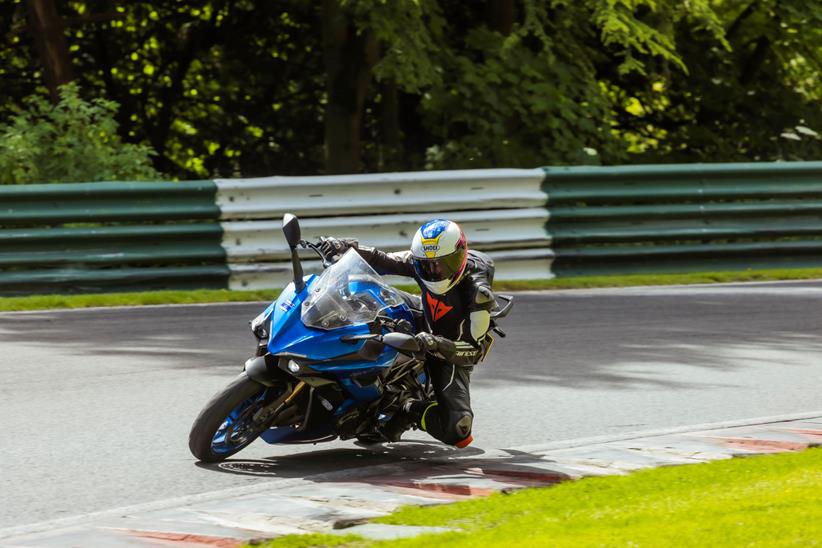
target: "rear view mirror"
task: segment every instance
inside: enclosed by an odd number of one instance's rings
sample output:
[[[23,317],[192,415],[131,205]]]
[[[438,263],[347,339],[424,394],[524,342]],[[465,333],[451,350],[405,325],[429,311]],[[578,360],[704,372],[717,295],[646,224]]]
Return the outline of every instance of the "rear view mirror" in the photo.
[[[383,343],[388,346],[401,351],[412,353],[421,351],[421,349],[418,342],[414,336],[403,333],[393,332],[384,335],[382,338]]]
[[[297,247],[301,240],[301,233],[298,219],[294,214],[286,213],[283,218],[283,231],[288,245],[293,249]]]

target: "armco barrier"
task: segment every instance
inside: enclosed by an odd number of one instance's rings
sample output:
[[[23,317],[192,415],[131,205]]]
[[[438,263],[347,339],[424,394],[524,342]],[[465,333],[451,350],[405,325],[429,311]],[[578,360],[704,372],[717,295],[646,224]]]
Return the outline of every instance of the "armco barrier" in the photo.
[[[435,216],[448,216],[463,223],[472,246],[487,251],[498,263],[497,279],[550,278],[552,254],[545,229],[547,196],[541,189],[543,170],[497,169],[316,177],[280,177],[171,183],[95,183],[13,186],[0,186],[0,294],[229,287],[239,289],[279,287],[290,279],[290,263],[280,227],[283,212],[300,215],[306,239],[327,235],[354,237],[389,251],[407,248],[417,226]],[[306,272],[318,271],[319,265],[307,251]]]
[[[134,222],[206,219],[213,220],[219,218],[219,209],[215,202],[216,187],[212,181],[190,181],[185,183],[151,182],[83,183],[65,184],[0,185],[0,226],[27,225],[53,225],[63,223],[89,222],[96,223],[109,221]]]
[[[172,183],[94,183],[47,185],[0,186],[0,294],[191,288],[277,288],[289,279],[290,265],[279,225],[284,211],[299,215],[307,240],[323,235],[353,237],[389,251],[406,249],[418,225],[435,216],[451,218],[463,224],[471,246],[489,253],[497,263],[497,279],[540,279],[587,274],[696,271],[789,266],[822,266],[822,161],[765,164],[717,164],[469,170],[312,177],[279,177]],[[317,271],[320,264],[306,251],[306,271]]]
[[[556,256],[553,269],[557,276],[620,273],[708,271],[765,268],[822,266],[822,162],[791,162],[787,163],[712,164],[599,167],[547,168],[543,188],[550,196],[548,229]]]
[[[221,242],[222,231],[218,223],[219,210],[215,202],[216,187],[212,181],[194,181],[185,183],[95,183],[0,186],[0,295],[39,293],[122,291],[147,289],[226,288],[229,275]]]
[[[485,251],[495,259],[498,279],[527,279],[546,278],[550,276],[550,263],[553,257],[544,226],[548,217],[546,209],[542,207],[510,210],[468,211],[441,213],[436,215],[458,221],[465,231],[473,248]],[[231,272],[231,287],[257,289],[281,285],[289,279],[291,269],[288,249],[281,232],[281,221],[231,221],[222,223],[224,234],[223,243],[228,255]],[[310,240],[326,235],[353,237],[366,244],[389,251],[407,249],[414,233],[432,214],[371,215],[344,217],[301,218],[303,237]],[[319,271],[319,263],[306,263],[306,271]]]
[[[274,177],[240,180],[217,180],[217,202],[220,208],[224,232],[223,245],[228,255],[231,272],[230,287],[234,289],[251,289],[280,286],[289,279],[290,264],[280,225],[283,212],[292,212],[300,217],[305,239],[326,235],[351,237],[388,251],[407,250],[416,228],[433,217],[445,217],[461,223],[472,248],[488,252],[497,264],[497,279],[551,278],[552,251],[545,228],[547,195],[540,188],[544,175],[541,169],[489,169],[310,177]],[[306,262],[306,271],[319,271],[319,262]]]
[[[503,209],[544,206],[547,197],[540,187],[545,174],[539,169],[487,169],[483,170],[463,170],[306,177],[270,177],[246,179],[217,180],[217,201],[224,219],[269,219],[281,217],[284,212],[291,212],[302,217],[324,217],[395,213],[431,213],[459,210]]]

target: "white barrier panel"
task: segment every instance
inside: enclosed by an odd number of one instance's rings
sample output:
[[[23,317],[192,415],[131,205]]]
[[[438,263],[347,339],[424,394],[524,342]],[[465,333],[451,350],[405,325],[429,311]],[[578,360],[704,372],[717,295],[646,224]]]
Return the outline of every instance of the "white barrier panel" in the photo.
[[[221,211],[221,220],[252,219],[277,219],[287,212],[303,217],[315,217],[342,216],[373,213],[437,212],[467,210],[541,207],[547,203],[547,194],[540,189],[545,175],[542,169],[488,169],[484,170],[461,170],[299,177],[273,177],[242,179],[218,179],[216,201]]]
[[[548,211],[544,208],[449,212],[438,216],[458,222],[466,233],[469,247],[481,250],[533,248],[547,248],[551,243],[544,226],[548,219]],[[387,251],[395,251],[409,248],[412,237],[419,227],[432,218],[432,214],[413,213],[389,215],[370,215],[355,217],[333,217],[300,219],[303,240],[314,241],[321,236],[352,237],[367,245]],[[222,223],[224,233],[222,246],[226,251],[230,262],[251,262],[289,258],[290,254],[282,232],[282,222],[278,221],[235,221]]]
[[[551,249],[525,249],[487,252],[494,260],[496,268],[495,280],[511,280],[550,279],[554,277],[551,271],[551,264],[555,255]],[[229,264],[230,273],[229,290],[258,290],[284,287],[292,279],[291,262],[284,262],[245,264]],[[306,274],[322,272],[321,262],[305,255],[302,264]],[[386,276],[387,281],[392,284],[414,284],[413,279],[395,276]]]

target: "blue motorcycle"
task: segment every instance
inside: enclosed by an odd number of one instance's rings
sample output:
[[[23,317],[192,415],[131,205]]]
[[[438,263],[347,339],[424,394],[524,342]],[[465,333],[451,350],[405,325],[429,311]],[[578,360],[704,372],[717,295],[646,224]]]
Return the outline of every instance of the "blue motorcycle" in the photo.
[[[413,335],[423,321],[418,298],[391,287],[352,249],[336,260],[323,255],[318,246],[301,239],[298,218],[286,213],[282,228],[290,248],[294,281],[288,284],[279,297],[250,323],[258,344],[255,356],[246,361],[243,372],[209,401],[194,421],[189,438],[190,451],[202,462],[220,462],[246,447],[259,437],[269,443],[313,443],[337,439],[356,439],[367,444],[385,441],[379,431],[407,398],[427,399],[435,397],[425,374],[425,356]],[[319,275],[304,276],[297,250],[298,246],[312,249],[321,256],[325,270]],[[506,306],[494,314],[495,319],[504,316],[511,307],[510,296]]]

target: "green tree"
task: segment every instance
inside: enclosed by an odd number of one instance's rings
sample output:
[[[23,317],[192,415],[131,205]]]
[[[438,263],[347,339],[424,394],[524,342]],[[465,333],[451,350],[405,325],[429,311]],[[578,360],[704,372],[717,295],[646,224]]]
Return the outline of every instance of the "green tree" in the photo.
[[[674,21],[679,54],[687,70],[679,71],[655,70],[642,79],[615,76],[611,80],[622,108],[617,110],[617,129],[627,138],[633,161],[655,162],[812,160],[822,158],[822,143],[818,135],[822,127],[822,111],[819,107],[822,91],[822,2],[801,0],[727,0],[715,3],[715,15],[723,32],[707,32],[687,17]]]
[[[88,102],[81,99],[76,84],[68,84],[59,88],[59,102],[55,105],[38,94],[25,100],[26,109],[12,117],[9,123],[0,126],[0,184],[106,181],[158,179],[159,175],[149,161],[154,152],[148,146],[123,143],[117,132],[118,127],[114,117],[117,107],[115,103],[101,98]]]
[[[221,177],[300,173],[322,169],[322,110],[323,76],[319,45],[312,35],[316,14],[313,3],[301,1],[256,2],[226,1],[130,2],[115,6],[120,18],[76,31],[73,40],[78,74],[91,86],[124,105],[118,117],[122,128],[128,128],[126,139],[137,142],[147,141],[157,150],[156,168],[181,177]],[[92,2],[74,2],[77,9],[103,9]]]
[[[440,9],[428,8],[428,28],[433,29],[421,44],[435,43],[437,47],[402,47],[404,57],[416,57],[419,71],[395,71],[391,75],[402,88],[423,92],[419,105],[428,139],[427,167],[530,166],[549,163],[578,163],[602,160],[612,163],[627,160],[629,137],[616,128],[623,77],[645,82],[653,71],[684,72],[688,71],[675,43],[676,23],[685,20],[722,42],[722,28],[707,0],[695,0],[683,6],[681,2],[649,0],[588,0],[580,2],[522,0],[497,0],[484,3],[440,2]],[[371,17],[360,21],[363,33],[372,28],[391,28],[387,21],[398,19],[395,14],[374,9],[385,2],[365,0],[355,3]],[[402,36],[409,27],[416,30],[416,25],[395,26],[395,34]],[[419,83],[417,74],[435,75]],[[375,70],[377,80],[386,77]]]
[[[125,142],[150,144],[158,153],[152,160],[159,171],[181,178],[245,176],[315,172],[323,169],[323,119],[324,75],[321,50],[316,31],[320,24],[315,3],[298,0],[272,2],[191,0],[163,3],[141,1],[116,3],[105,0],[58,2],[59,13],[64,19],[74,75],[87,98],[101,96],[121,104],[117,114],[121,136]],[[28,25],[23,1],[0,2],[0,89],[10,92],[0,104],[0,119],[20,106],[23,97],[43,88],[43,69],[34,46],[37,29]]]
[[[822,0],[486,0],[477,3],[452,0],[279,0],[275,2],[192,0],[173,2],[76,0],[58,3],[75,78],[89,97],[101,96],[121,104],[116,116],[123,141],[150,144],[156,151],[154,167],[176,177],[246,176],[556,164],[811,159],[820,157],[822,80]],[[20,107],[23,97],[43,88],[43,66],[35,46],[38,27],[29,23],[23,0],[0,3],[0,65],[0,120]]]

